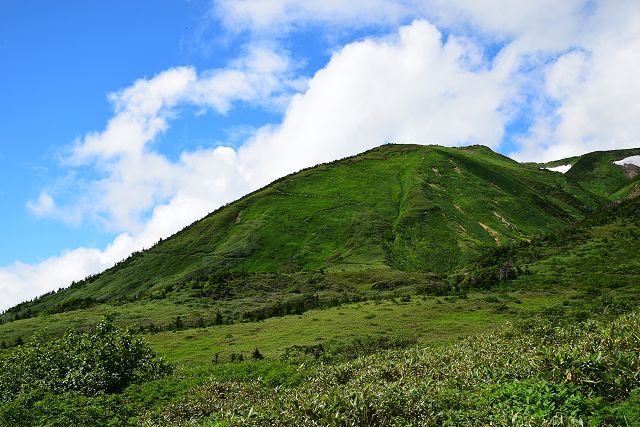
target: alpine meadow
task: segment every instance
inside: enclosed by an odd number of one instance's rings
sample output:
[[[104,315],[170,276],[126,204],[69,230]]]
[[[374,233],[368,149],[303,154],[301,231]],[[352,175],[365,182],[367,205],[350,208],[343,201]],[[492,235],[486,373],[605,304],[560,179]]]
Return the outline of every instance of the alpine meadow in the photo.
[[[590,153],[573,159],[568,174],[547,170],[548,164],[521,164],[479,145],[460,148],[390,144],[332,163],[320,165],[283,178],[216,211],[148,249],[134,254],[109,270],[6,310],[1,317],[2,417],[3,425],[535,425],[632,425],[640,421],[640,357],[639,287],[640,253],[632,249],[640,237],[639,175],[612,162],[639,154],[640,149]]]
[[[640,427],[640,0],[104,0],[84,1],[0,0],[0,278],[0,427]]]

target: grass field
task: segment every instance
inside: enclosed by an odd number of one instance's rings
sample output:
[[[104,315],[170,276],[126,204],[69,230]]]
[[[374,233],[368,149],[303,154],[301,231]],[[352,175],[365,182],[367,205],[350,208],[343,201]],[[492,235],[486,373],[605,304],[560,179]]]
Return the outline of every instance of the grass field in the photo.
[[[399,298],[392,301],[368,301],[321,310],[312,310],[300,315],[272,318],[259,322],[241,323],[182,331],[164,332],[150,335],[146,338],[158,352],[179,365],[209,363],[216,352],[222,360],[227,361],[231,353],[242,353],[248,358],[256,347],[266,357],[277,360],[285,348],[296,345],[310,345],[327,342],[342,343],[369,336],[409,336],[423,346],[449,342],[491,329],[513,318],[513,314],[525,308],[529,310],[560,304],[567,295],[538,294],[511,292],[498,297],[492,294],[472,293],[465,299],[454,297],[428,297],[410,296],[406,302]]]

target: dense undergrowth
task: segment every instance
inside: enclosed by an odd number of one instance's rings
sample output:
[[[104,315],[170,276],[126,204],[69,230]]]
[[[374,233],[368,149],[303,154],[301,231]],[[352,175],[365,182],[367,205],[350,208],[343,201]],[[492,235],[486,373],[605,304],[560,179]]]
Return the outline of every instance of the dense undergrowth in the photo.
[[[63,426],[100,425],[223,425],[227,426],[258,425],[369,425],[639,425],[640,419],[640,312],[637,308],[619,316],[617,311],[593,301],[589,317],[582,316],[584,306],[571,304],[518,316],[515,321],[491,333],[480,334],[456,343],[433,347],[416,346],[411,339],[360,338],[338,346],[324,348],[294,347],[277,359],[214,364],[209,367],[170,374],[141,341],[110,326],[99,326],[94,336],[68,336],[48,343],[37,340],[4,354],[3,371],[15,374],[2,377],[3,403],[0,407],[0,425],[40,425]],[[103,339],[115,337],[138,350],[122,353],[123,346],[107,347]],[[59,350],[65,341],[72,342],[74,361]],[[134,370],[124,369],[128,362],[139,361]],[[127,361],[114,358],[117,353],[128,356]],[[103,364],[104,360],[118,360],[115,364]],[[109,366],[129,373],[109,371]],[[76,381],[86,375],[89,382]]]
[[[572,325],[557,326],[542,315],[504,328],[497,332],[473,337],[462,342],[438,348],[417,348],[384,351],[343,363],[319,366],[301,386],[285,388],[266,387],[260,380],[242,383],[211,382],[196,389],[194,393],[149,419],[153,425],[189,425],[194,420],[203,425],[303,425],[630,425],[640,423],[640,318],[638,310],[612,320],[590,320]]]
[[[108,419],[117,408],[109,409],[110,396],[120,392],[132,384],[145,382],[169,375],[174,369],[158,357],[145,341],[130,329],[120,329],[114,326],[111,320],[106,318],[97,325],[92,333],[79,334],[69,330],[63,337],[48,340],[41,334],[33,336],[30,341],[0,355],[0,425],[12,426],[25,425],[64,425],[68,423],[77,425],[87,424],[98,425],[100,419]],[[87,406],[78,413],[78,408]],[[76,419],[73,423],[69,417]]]

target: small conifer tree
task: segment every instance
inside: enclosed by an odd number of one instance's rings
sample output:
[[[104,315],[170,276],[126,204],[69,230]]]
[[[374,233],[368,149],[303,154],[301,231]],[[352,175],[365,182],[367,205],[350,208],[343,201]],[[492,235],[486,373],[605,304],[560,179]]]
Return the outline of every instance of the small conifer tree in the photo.
[[[220,312],[218,311],[215,316],[214,323],[214,325],[221,325],[223,322],[223,318]]]
[[[258,348],[256,346],[256,348],[252,354],[252,359],[258,361],[256,360],[260,360],[264,359],[264,357],[260,352]]]

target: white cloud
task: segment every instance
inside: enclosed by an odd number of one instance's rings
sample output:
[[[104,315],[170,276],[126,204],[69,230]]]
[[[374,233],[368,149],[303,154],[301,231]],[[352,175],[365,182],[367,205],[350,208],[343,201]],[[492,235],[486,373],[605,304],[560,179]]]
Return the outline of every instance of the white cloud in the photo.
[[[172,162],[154,150],[153,143],[168,129],[170,121],[178,115],[180,106],[193,105],[226,114],[234,103],[248,103],[267,108],[281,108],[293,91],[304,87],[304,79],[291,77],[294,66],[287,55],[259,45],[249,48],[244,56],[232,62],[226,68],[206,71],[199,74],[191,67],[181,67],[169,69],[149,79],[140,79],[126,89],[110,94],[109,98],[114,106],[115,116],[111,118],[102,132],[92,132],[78,140],[66,160],[72,166],[94,166],[104,179],[89,181],[88,188],[69,206],[62,206],[56,210],[56,217],[66,218],[68,222],[76,222],[84,217],[97,218],[111,229],[139,232],[143,226],[141,219],[152,208],[171,199],[178,193],[182,177],[190,165]],[[41,215],[53,213],[54,201],[50,193],[46,198],[29,202],[28,209]]]
[[[547,69],[546,82],[546,93],[550,96],[558,100],[567,100],[576,89],[578,85],[582,84],[587,77],[589,57],[584,51],[574,50],[561,56]]]
[[[117,237],[106,249],[100,250],[93,248],[80,248],[64,251],[58,256],[52,257],[33,265],[17,262],[12,265],[0,269],[0,310],[5,309],[19,302],[31,299],[44,293],[61,287],[65,287],[76,281],[103,270],[112,266],[117,262],[125,258],[134,251],[152,245],[157,239],[150,238],[153,233],[144,233],[134,238],[126,232]]]
[[[251,159],[252,165],[247,168],[254,175],[265,175],[272,179],[287,171],[348,155],[391,141],[411,143],[433,143],[448,145],[478,143],[496,147],[501,140],[505,116],[500,110],[506,94],[499,74],[491,70],[471,70],[467,68],[467,57],[474,50],[460,39],[451,36],[444,44],[436,28],[424,21],[416,21],[411,25],[402,27],[396,37],[376,41],[368,40],[348,45],[332,57],[328,65],[317,73],[309,83],[309,89],[303,94],[295,96],[280,127],[264,130],[238,152],[241,157]],[[261,162],[268,154],[271,162]]]
[[[196,71],[190,67],[178,67],[163,72],[151,79],[140,79],[127,89],[108,95],[113,104],[116,114],[109,122],[103,132],[88,133],[74,148],[70,161],[76,164],[81,164],[95,158],[103,161],[107,161],[115,157],[140,155],[147,143],[151,141],[161,132],[167,129],[167,118],[171,113],[171,109],[183,96],[189,85],[196,80]]]
[[[634,147],[640,145],[640,106],[636,101],[640,96],[640,82],[635,76],[640,75],[640,2],[598,2],[580,40],[579,49],[570,50],[546,65],[546,84],[539,98],[554,106],[545,113],[537,116],[530,136],[522,141],[522,145],[514,155],[521,159],[551,160],[584,153],[590,151]]]
[[[518,43],[529,46],[529,50],[542,49],[564,49],[573,42],[591,13],[591,2],[583,0],[567,0],[560,2],[553,0],[520,1],[504,0],[353,0],[346,2],[342,0],[309,1],[305,0],[213,0],[212,14],[231,32],[248,31],[262,36],[267,35],[279,36],[285,33],[313,26],[327,26],[331,28],[362,28],[370,26],[395,26],[408,20],[427,19],[439,26],[451,29],[455,33],[473,33],[478,36],[509,40],[517,39]]]
[[[298,83],[286,78],[290,69],[290,60],[269,50],[256,49],[226,69],[197,74],[193,68],[184,67],[167,70],[150,79],[139,80],[130,87],[111,95],[116,113],[103,132],[91,133],[77,142],[70,157],[73,164],[95,164],[105,177],[90,184],[88,193],[78,208],[105,218],[114,228],[140,232],[144,214],[155,206],[168,201],[189,189],[208,188],[213,183],[225,191],[216,190],[214,194],[226,194],[220,200],[227,201],[282,175],[316,163],[355,153],[390,140],[419,143],[435,143],[447,145],[479,143],[495,147],[499,144],[507,117],[501,108],[507,93],[502,72],[478,67],[477,46],[463,38],[451,36],[444,43],[438,30],[425,21],[416,21],[411,25],[402,27],[396,35],[382,40],[367,40],[347,45],[310,81],[308,90],[295,96],[289,105],[282,126],[262,128],[240,151],[239,168],[246,172],[229,171],[225,162],[211,162],[211,150],[186,154],[173,163],[153,149],[153,143],[168,126],[179,105],[191,104],[213,108],[225,114],[233,101],[260,102]],[[200,156],[210,162],[204,167],[195,160]],[[186,177],[196,177],[198,181],[185,185]]]
[[[455,34],[465,34],[477,40],[503,44],[495,64],[511,82],[513,109],[526,109],[533,124],[528,135],[519,139],[520,147],[514,147],[512,154],[519,159],[546,160],[578,154],[593,150],[637,146],[640,123],[637,99],[640,94],[640,84],[636,77],[640,72],[639,52],[640,2],[633,0],[565,0],[515,1],[505,0],[396,0],[311,2],[300,0],[220,0],[214,2],[214,15],[229,28],[278,37],[284,33],[316,26],[358,28],[374,25],[393,25],[403,20],[424,17]]]
[[[416,10],[421,2],[413,0],[351,0],[347,2],[340,0],[308,1],[293,0],[222,0],[213,2],[213,14],[219,18],[230,32],[247,30],[259,33],[283,33],[306,25],[320,23],[335,26],[362,27],[374,24],[397,24],[404,19],[416,17]]]
[[[251,103],[264,107],[281,108],[288,97],[282,95],[287,93],[291,89],[303,89],[305,81],[303,78],[294,79],[290,75],[293,65],[289,57],[272,49],[263,46],[251,47],[246,55],[232,62],[228,68],[220,70],[212,70],[204,73],[189,89],[185,95],[186,100],[197,105],[209,106],[221,113],[228,113],[232,103],[238,101]]]
[[[41,191],[39,197],[37,201],[29,201],[27,204],[27,209],[34,214],[38,216],[49,216],[56,211],[55,203],[53,199],[50,194],[46,191]]]

